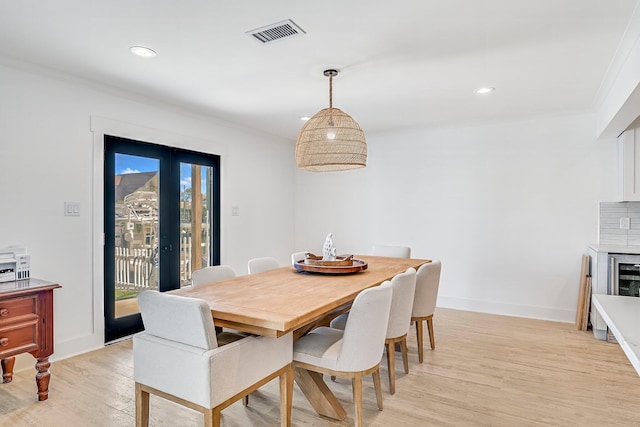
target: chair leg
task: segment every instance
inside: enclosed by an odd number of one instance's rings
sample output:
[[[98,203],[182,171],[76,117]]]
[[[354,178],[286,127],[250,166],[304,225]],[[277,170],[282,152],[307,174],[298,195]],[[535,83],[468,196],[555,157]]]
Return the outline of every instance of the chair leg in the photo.
[[[393,341],[388,340],[385,344],[387,356],[388,373],[389,377],[389,382],[390,394],[395,394],[395,356],[394,345]]]
[[[403,359],[404,371],[407,375],[409,373],[408,354],[407,344],[406,339],[406,335],[405,335],[400,343],[401,347],[401,351]]]
[[[381,384],[379,368],[372,373],[377,402],[379,410],[383,410],[382,392],[381,388]]]
[[[244,396],[243,395],[242,402],[243,406],[248,406],[249,402],[249,396],[248,394]]]
[[[204,427],[220,427],[221,421],[221,411],[216,408],[205,410],[204,415]]]
[[[434,329],[433,326],[433,314],[426,319],[429,332],[429,334],[431,349],[435,349]]]
[[[135,386],[136,420],[136,427],[148,427],[149,423],[149,401],[150,397],[148,392],[144,391],[139,383],[136,383]]]
[[[418,349],[419,363],[423,363],[424,352],[423,333],[423,324],[422,320],[418,319],[416,322],[417,345]]]
[[[363,418],[362,385],[362,378],[361,374],[356,374],[352,380],[353,397],[355,408],[355,412],[356,416],[355,425],[357,427],[363,426],[362,418]]]
[[[280,375],[279,379],[280,391],[280,407],[281,427],[290,427],[291,425],[292,402],[293,392],[293,383],[294,377],[293,368],[291,367]]]

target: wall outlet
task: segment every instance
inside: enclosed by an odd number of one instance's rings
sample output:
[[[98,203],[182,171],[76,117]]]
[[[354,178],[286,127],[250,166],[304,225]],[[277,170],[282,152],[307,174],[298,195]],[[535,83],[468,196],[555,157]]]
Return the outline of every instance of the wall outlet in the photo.
[[[630,230],[630,218],[626,217],[628,218],[620,218],[620,229]]]

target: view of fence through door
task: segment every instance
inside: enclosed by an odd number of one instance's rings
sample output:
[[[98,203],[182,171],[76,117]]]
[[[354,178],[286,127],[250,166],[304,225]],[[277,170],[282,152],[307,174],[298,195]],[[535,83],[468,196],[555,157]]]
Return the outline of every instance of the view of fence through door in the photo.
[[[107,342],[142,329],[137,300],[138,293],[147,290],[164,291],[190,285],[192,271],[219,263],[219,157],[114,137],[105,137],[105,321]]]
[[[159,242],[159,160],[145,157],[116,153],[115,158],[115,260],[115,290],[114,297],[116,318],[140,312],[136,300],[138,292],[149,289],[158,290]]]

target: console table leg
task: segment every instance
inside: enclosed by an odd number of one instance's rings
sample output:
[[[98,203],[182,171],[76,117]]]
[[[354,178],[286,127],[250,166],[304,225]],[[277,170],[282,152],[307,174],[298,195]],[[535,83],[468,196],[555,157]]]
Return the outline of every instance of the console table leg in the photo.
[[[0,361],[0,364],[2,368],[3,376],[2,374],[3,383],[8,383],[12,381],[14,364],[15,364],[15,357],[11,357],[7,358]]]
[[[50,373],[48,370],[51,364],[48,357],[43,358],[38,358],[35,367],[38,372],[36,375],[36,380],[38,391],[38,400],[43,401],[48,399],[48,390],[50,378]]]

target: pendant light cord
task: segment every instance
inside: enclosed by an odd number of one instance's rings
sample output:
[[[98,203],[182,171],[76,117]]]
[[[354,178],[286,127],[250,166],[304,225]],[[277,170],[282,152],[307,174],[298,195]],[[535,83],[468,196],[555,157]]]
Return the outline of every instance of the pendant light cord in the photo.
[[[333,75],[329,75],[329,84],[330,94],[329,99],[330,109],[332,109],[332,83]]]

